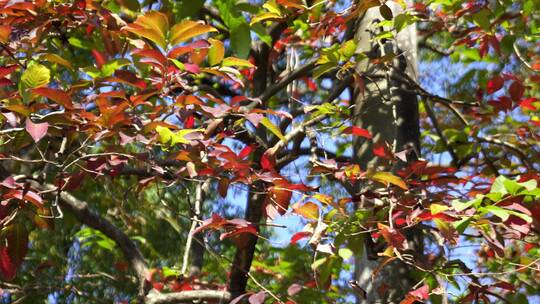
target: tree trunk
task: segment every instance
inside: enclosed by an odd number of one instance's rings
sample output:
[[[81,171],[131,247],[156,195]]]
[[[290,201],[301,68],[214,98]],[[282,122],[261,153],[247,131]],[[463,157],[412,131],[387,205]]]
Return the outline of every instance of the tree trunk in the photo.
[[[416,79],[416,31],[413,25],[401,31],[394,40],[372,42],[372,37],[382,30],[376,26],[383,18],[379,12],[379,6],[368,10],[358,24],[356,38],[359,52],[364,52],[371,58],[377,58],[391,54],[399,55],[385,67],[371,63],[369,58],[358,64],[358,71],[366,76],[364,84],[355,88],[354,125],[370,130],[374,141],[358,140],[354,143],[356,160],[364,170],[371,167],[379,171],[395,170],[406,163],[392,166],[387,160],[376,157],[373,153],[373,143],[389,144],[394,152],[407,151],[407,161],[418,159],[419,149],[419,129],[417,96],[411,93],[403,83],[396,81],[394,76],[406,73],[412,78]],[[377,249],[371,237],[367,235],[363,254],[357,258],[355,269],[356,282],[366,293],[366,298],[359,296],[357,303],[399,303],[416,282],[411,279],[409,266],[399,260],[395,260],[379,270],[376,276],[371,276],[384,259],[377,255]],[[409,245],[416,253],[422,254],[422,240],[414,240]],[[387,2],[395,17],[402,8],[393,2]],[[408,231],[408,241],[415,238],[414,231]],[[358,184],[358,189],[364,186]]]

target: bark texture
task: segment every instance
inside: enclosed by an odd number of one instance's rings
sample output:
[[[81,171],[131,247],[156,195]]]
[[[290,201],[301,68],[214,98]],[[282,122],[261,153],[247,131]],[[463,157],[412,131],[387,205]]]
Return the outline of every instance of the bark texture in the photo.
[[[406,73],[414,79],[416,78],[416,32],[414,26],[410,26],[399,33],[395,40],[372,42],[373,36],[385,29],[377,28],[378,22],[384,19],[380,14],[378,6],[368,10],[358,24],[356,38],[358,45],[358,52],[365,52],[371,59],[391,54],[397,55],[393,61],[385,67],[371,63],[369,59],[359,63],[357,71],[365,76],[364,84],[355,88],[355,104],[354,121],[355,125],[369,130],[373,136],[373,141],[359,140],[355,142],[355,159],[365,171],[369,167],[383,171],[394,170],[406,163],[392,165],[386,160],[377,157],[372,153],[373,143],[388,143],[395,152],[407,150],[407,161],[415,160],[419,155],[419,136],[418,103],[417,97],[403,84],[396,80],[394,76]],[[364,253],[356,259],[356,283],[367,293],[365,298],[359,297],[357,303],[399,303],[416,282],[411,279],[409,266],[399,260],[391,262],[378,271],[376,276],[372,275],[384,259],[377,255],[378,251],[376,244],[367,236],[365,242]],[[422,252],[421,240],[411,241],[410,248],[418,254]],[[386,2],[396,16],[402,8],[393,2]],[[415,231],[407,231],[409,241],[415,238]],[[358,185],[357,191],[361,191],[362,185]]]

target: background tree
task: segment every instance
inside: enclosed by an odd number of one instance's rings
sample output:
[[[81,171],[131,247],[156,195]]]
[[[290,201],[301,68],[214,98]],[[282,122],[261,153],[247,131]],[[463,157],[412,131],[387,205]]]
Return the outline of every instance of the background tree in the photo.
[[[230,301],[308,303],[352,302],[353,298],[411,303],[416,301],[476,303],[497,301],[521,303],[535,300],[539,270],[538,109],[538,8],[534,1],[419,1],[415,2],[274,0],[268,1],[48,1],[0,2],[1,197],[0,208],[0,286],[4,302],[133,302],[164,303],[203,301],[214,303]],[[419,68],[416,76],[407,55],[415,55],[414,44],[402,47],[400,36],[417,27]],[[364,275],[353,279],[353,257],[369,259],[372,266],[355,269]],[[395,268],[403,269],[407,279],[397,285],[391,280]],[[276,247],[275,240],[289,232],[291,241]],[[382,18],[361,18],[371,9]]]

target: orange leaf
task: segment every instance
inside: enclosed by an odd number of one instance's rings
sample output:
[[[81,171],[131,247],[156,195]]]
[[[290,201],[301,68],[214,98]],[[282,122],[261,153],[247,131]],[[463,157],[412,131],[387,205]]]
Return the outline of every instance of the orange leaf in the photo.
[[[206,33],[213,32],[217,32],[217,29],[200,21],[186,20],[174,25],[171,29],[171,37],[170,41],[173,46],[177,44],[188,40],[192,38]]]
[[[294,211],[300,215],[308,219],[312,219],[317,220],[319,216],[319,208],[316,204],[311,202],[308,202],[300,206],[294,207]]]
[[[160,47],[165,48],[167,43],[165,38],[169,27],[167,15],[156,11],[148,11],[144,16],[139,16],[135,22],[128,25],[124,27],[124,30],[128,31],[148,39],[159,45]]]

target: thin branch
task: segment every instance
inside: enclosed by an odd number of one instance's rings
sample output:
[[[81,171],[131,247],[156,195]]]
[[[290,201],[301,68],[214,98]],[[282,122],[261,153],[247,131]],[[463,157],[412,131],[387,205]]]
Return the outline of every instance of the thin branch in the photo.
[[[189,233],[187,237],[185,249],[183,257],[181,272],[182,275],[186,276],[189,262],[189,256],[192,249],[192,243],[194,236],[194,232],[199,224],[201,220],[200,220],[202,205],[204,201],[207,192],[210,184],[210,179],[206,179],[203,183],[197,183],[195,197],[195,201],[193,213],[192,221]]]
[[[317,59],[311,59],[305,64],[297,69],[292,71],[283,77],[280,81],[269,87],[259,96],[259,100],[265,101],[276,94],[280,91],[286,87],[295,80],[311,72],[315,67]]]
[[[441,140],[441,141],[447,150],[450,154],[452,158],[452,162],[456,167],[460,162],[459,158],[457,155],[454,149],[450,145],[448,141],[444,135],[441,128],[440,127],[436,116],[431,106],[428,101],[423,101],[424,105],[429,118],[433,126],[433,127]]]
[[[295,128],[294,128],[288,133],[270,149],[270,154],[275,155],[277,151],[281,150],[282,148],[286,147],[287,143],[294,138],[299,135],[305,133],[306,128],[311,126],[327,118],[328,114],[322,114],[317,116],[306,121]],[[339,83],[326,99],[326,102],[331,102],[338,98],[352,80],[352,76],[348,76]]]

